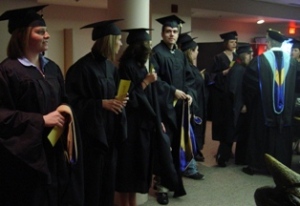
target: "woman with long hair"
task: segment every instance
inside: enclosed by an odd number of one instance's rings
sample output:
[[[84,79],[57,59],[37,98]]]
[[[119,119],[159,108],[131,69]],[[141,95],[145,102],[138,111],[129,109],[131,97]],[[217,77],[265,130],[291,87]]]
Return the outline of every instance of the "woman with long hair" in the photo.
[[[70,172],[65,158],[63,141],[57,141],[55,145],[50,143],[48,136],[53,127],[62,128],[67,121],[63,114],[57,111],[57,107],[66,102],[63,76],[59,66],[49,59],[42,55],[48,48],[48,42],[50,37],[44,20],[38,12],[46,6],[36,6],[27,8],[12,10],[6,12],[0,16],[0,20],[9,20],[8,28],[11,38],[7,50],[7,57],[0,65],[0,169],[0,205],[6,206],[11,205],[38,206],[79,205],[84,205],[80,201],[82,197],[79,189],[76,197],[72,197],[68,196],[68,180]],[[76,203],[72,200],[78,200]]]
[[[146,31],[149,29],[130,29],[124,31],[129,32],[127,39],[128,46],[124,52],[120,59],[119,70],[120,78],[132,81],[131,82],[129,96],[129,100],[125,109],[126,113],[128,130],[128,138],[120,146],[118,151],[116,191],[118,191],[120,195],[120,205],[125,206],[136,206],[136,193],[148,193],[151,184],[152,176],[152,168],[151,164],[152,148],[153,141],[151,137],[154,131],[156,114],[153,108],[153,101],[151,93],[151,83],[157,80],[157,76],[154,71],[148,72],[146,66],[151,50],[151,39],[148,33]]]
[[[123,109],[126,105],[127,97],[120,99],[116,98],[119,81],[117,70],[113,63],[116,55],[122,45],[121,38],[121,30],[113,23],[120,19],[102,21],[87,25],[81,28],[93,28],[91,39],[95,41],[90,52],[81,58],[70,67],[66,75],[66,90],[71,104],[78,119],[80,128],[83,146],[84,174],[85,197],[84,199],[85,205],[92,206],[98,206],[103,205],[108,206],[112,206],[114,203],[115,180],[117,144],[123,141],[126,137],[126,131],[123,129],[126,124],[126,119],[124,115]]]

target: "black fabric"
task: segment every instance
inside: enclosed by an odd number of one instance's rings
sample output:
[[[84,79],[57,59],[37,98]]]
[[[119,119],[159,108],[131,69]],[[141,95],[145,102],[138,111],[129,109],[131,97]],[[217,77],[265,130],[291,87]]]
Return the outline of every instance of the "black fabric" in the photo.
[[[25,8],[10,10],[3,13],[0,17],[0,21],[5,20],[9,20],[8,25],[8,30],[10,34],[16,29],[31,26],[46,26],[45,22],[41,15],[37,14],[37,12],[47,6],[48,5],[40,5],[42,6],[37,6]]]
[[[113,198],[115,177],[116,155],[116,145],[120,143],[126,139],[126,125],[124,121],[126,118],[124,110],[121,114],[116,115],[112,112],[105,110],[102,106],[102,99],[114,99],[116,94],[119,80],[117,71],[113,64],[105,58],[95,53],[88,53],[70,67],[66,75],[66,91],[75,115],[78,120],[81,133],[83,148],[85,199],[85,205],[113,205]]]
[[[229,94],[228,87],[228,83],[227,76],[222,74],[222,71],[228,69],[231,62],[224,52],[223,52],[215,56],[213,69],[211,70],[211,74],[213,78],[214,83],[210,85],[210,95],[212,106],[212,136],[213,140],[223,140],[227,142],[234,141],[233,135],[234,131],[233,119],[232,104],[233,104]],[[233,61],[236,61],[236,57],[234,54]]]
[[[96,40],[105,36],[110,35],[121,35],[121,30],[113,23],[115,22],[123,20],[124,19],[115,19],[111,20],[107,20],[86,25],[80,28],[82,29],[89,28],[93,28],[92,35],[92,40]]]
[[[194,93],[195,91],[191,112],[192,116],[191,117],[191,125],[193,129],[195,136],[198,152],[202,149],[205,142],[205,133],[207,117],[207,111],[208,93],[208,89],[205,80],[205,74],[202,75],[197,67],[193,65],[190,65],[195,82],[194,85]],[[201,124],[197,124],[197,119],[198,117],[202,119]]]
[[[128,59],[121,61],[119,69],[120,79],[132,80],[129,91],[129,101],[128,101],[125,109],[126,113],[128,129],[128,137],[125,142],[119,145],[117,167],[117,173],[116,190],[120,192],[131,192],[148,193],[152,179],[152,159],[151,157],[153,148],[152,147],[153,135],[156,118],[156,114],[153,108],[153,102],[152,98],[151,85],[148,85],[143,91],[142,82],[148,73],[146,67],[140,67],[134,59]]]
[[[80,166],[74,170],[68,166],[64,153],[62,141],[58,141],[54,147],[51,146],[47,136],[51,129],[44,127],[43,115],[53,111],[61,104],[67,101],[65,95],[63,77],[60,69],[55,63],[50,60],[44,67],[44,78],[34,66],[24,66],[17,60],[5,59],[0,66],[0,163],[0,181],[1,205],[11,205],[11,203],[17,203],[14,205],[23,205],[38,206],[42,205],[53,206],[72,204],[73,205],[83,205],[80,200],[83,200],[82,192],[83,186],[80,182],[80,170]],[[75,175],[77,180],[76,187],[71,189],[69,179]],[[74,191],[78,197],[73,199]]]
[[[182,100],[178,100],[175,106],[173,105],[175,98],[175,90],[178,89],[183,91],[193,97],[193,91],[194,79],[189,66],[187,60],[182,52],[176,49],[172,52],[162,40],[160,43],[153,48],[152,62],[154,62],[155,69],[158,75],[157,88],[158,99],[161,111],[162,121],[165,125],[168,135],[171,141],[172,149],[172,153],[174,164],[178,174],[179,187],[175,189],[175,193],[180,195],[184,195],[185,193],[180,175],[179,160],[180,126],[182,110]],[[160,179],[163,183],[163,178]]]
[[[250,63],[244,75],[243,89],[245,96],[245,101],[249,116],[249,135],[247,160],[250,166],[256,169],[262,170],[266,170],[263,155],[267,153],[273,156],[288,167],[291,165],[292,149],[292,133],[291,129],[292,121],[292,117],[294,105],[296,64],[295,60],[291,59],[290,67],[285,80],[285,96],[284,109],[281,114],[276,114],[273,110],[272,96],[273,74],[271,70],[270,65],[266,58],[265,58],[263,54],[258,57],[253,59]],[[257,68],[259,64],[260,69]]]
[[[123,32],[127,32],[129,33],[126,39],[126,43],[130,45],[138,42],[146,41],[150,41],[152,39],[147,31],[152,29],[142,28],[136,28],[134,29],[130,29],[122,30]]]
[[[185,23],[185,22],[175,15],[170,15],[168,16],[162,17],[155,20],[157,21],[163,25],[164,26],[168,26],[174,28],[174,27],[178,27],[180,23],[181,24]]]

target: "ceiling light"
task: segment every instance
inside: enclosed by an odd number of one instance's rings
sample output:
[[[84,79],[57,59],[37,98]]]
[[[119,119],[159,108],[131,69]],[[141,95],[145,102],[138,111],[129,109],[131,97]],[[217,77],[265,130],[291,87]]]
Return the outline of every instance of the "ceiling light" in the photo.
[[[261,20],[259,20],[258,19],[257,24],[263,24],[265,22],[262,18]]]

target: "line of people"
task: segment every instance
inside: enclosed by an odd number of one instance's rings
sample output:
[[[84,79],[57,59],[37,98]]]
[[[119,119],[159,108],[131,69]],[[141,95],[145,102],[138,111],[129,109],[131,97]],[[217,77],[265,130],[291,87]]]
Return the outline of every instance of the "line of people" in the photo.
[[[120,30],[115,23],[124,19],[115,19],[92,23],[80,29],[92,29],[91,37],[94,42],[90,52],[78,60],[68,69],[65,80],[58,65],[42,55],[48,48],[49,35],[45,21],[38,12],[46,6],[38,6],[21,9],[10,10],[0,16],[0,20],[8,20],[8,29],[11,36],[7,51],[7,58],[0,63],[0,203],[5,206],[12,205],[48,206],[65,205],[113,206],[115,192],[119,193],[120,205],[129,206],[136,206],[136,193],[148,193],[154,174],[154,185],[158,203],[165,205],[169,203],[168,192],[173,190],[175,198],[186,194],[181,176],[199,180],[204,178],[197,167],[196,161],[203,161],[202,149],[204,144],[205,127],[208,117],[207,105],[209,88],[212,101],[213,138],[217,137],[221,141],[216,158],[219,166],[224,167],[231,154],[231,149],[235,136],[248,135],[249,138],[239,138],[236,153],[242,159],[236,159],[237,164],[248,164],[246,172],[252,174],[260,156],[245,156],[245,150],[251,148],[252,153],[247,154],[261,155],[266,151],[289,166],[292,147],[291,125],[294,108],[295,81],[297,64],[278,48],[285,37],[276,31],[269,30],[267,38],[271,50],[251,61],[252,53],[250,44],[239,46],[237,50],[238,58],[234,51],[237,45],[237,32],[231,32],[222,34],[226,48],[222,54],[216,56],[213,71],[199,71],[196,65],[198,50],[197,42],[186,33],[180,34],[183,21],[175,15],[168,16],[157,19],[162,25],[162,41],[151,49],[151,38],[148,32],[150,28],[137,28]],[[183,131],[182,120],[185,105],[190,108],[189,124],[195,137],[195,145],[194,156],[186,167],[182,168],[181,144]],[[62,130],[71,120],[69,115],[56,109],[63,104],[69,105],[73,112],[76,130]],[[126,41],[128,46],[121,56],[118,69],[114,63],[122,45],[121,32],[129,32]],[[121,79],[130,80],[128,95],[120,97],[116,96]],[[52,142],[49,135],[57,127],[60,132],[58,141]],[[261,147],[261,142],[267,136],[271,138]],[[279,63],[273,52],[281,54]],[[75,150],[78,156],[70,161]],[[76,132],[78,141],[73,140]],[[283,65],[279,69],[275,65]]]
[[[298,41],[293,38],[292,57],[281,48],[283,42],[289,39],[278,31],[269,28],[266,35],[267,45],[267,51],[253,58],[253,52],[251,46],[247,44],[237,46],[237,32],[235,31],[225,33],[220,35],[224,42],[224,51],[214,57],[214,64],[209,75],[208,87],[210,92],[212,129],[212,139],[220,141],[216,159],[218,166],[226,168],[226,164],[232,156],[232,147],[234,142],[237,142],[235,153],[235,163],[239,165],[247,165],[241,170],[250,175],[257,173],[267,174],[266,166],[264,160],[264,154],[267,153],[273,156],[288,167],[291,166],[293,143],[299,139],[299,131],[297,128],[299,121],[297,113],[297,101],[299,98],[299,67],[298,52],[299,48]]]

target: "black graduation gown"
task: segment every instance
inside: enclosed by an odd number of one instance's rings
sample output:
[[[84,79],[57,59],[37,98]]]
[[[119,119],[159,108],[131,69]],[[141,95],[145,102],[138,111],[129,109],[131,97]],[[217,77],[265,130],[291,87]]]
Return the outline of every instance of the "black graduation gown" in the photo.
[[[49,206],[68,205],[83,205],[82,201],[82,183],[79,175],[73,186],[80,186],[77,188],[68,189],[70,175],[74,176],[73,170],[69,170],[64,154],[64,146],[62,141],[58,141],[53,148],[47,137],[51,129],[44,127],[43,115],[53,111],[61,104],[66,102],[63,78],[60,68],[48,58],[44,67],[44,77],[34,66],[25,66],[17,60],[9,59],[5,59],[0,66],[0,170],[0,205],[23,205],[38,206],[45,205]],[[72,190],[76,192],[76,197],[69,193]]]
[[[129,101],[128,101],[125,109],[126,113],[128,130],[128,137],[118,148],[117,172],[116,191],[121,192],[131,192],[148,193],[151,184],[152,176],[152,166],[151,162],[152,148],[152,135],[154,130],[156,114],[152,106],[153,102],[152,101],[151,89],[150,85],[143,89],[141,84],[148,72],[145,67],[140,67],[134,59],[126,59],[120,63],[119,71],[120,79],[132,80],[129,91]]]
[[[181,118],[182,110],[182,100],[178,100],[175,106],[173,105],[175,97],[175,90],[178,89],[183,91],[193,97],[192,87],[193,89],[194,79],[190,67],[185,56],[180,50],[176,49],[171,51],[165,43],[162,41],[153,48],[152,62],[154,62],[156,72],[158,76],[157,87],[158,100],[159,102],[161,112],[162,120],[165,125],[168,134],[171,139],[172,151],[172,155],[174,160],[174,164],[179,174],[180,174],[179,159],[180,131]],[[179,176],[179,187],[175,191],[177,195],[184,195],[185,193],[182,182],[181,178]]]
[[[249,136],[247,158],[248,156],[247,163],[252,167],[259,170],[266,171],[264,159],[264,153],[268,153],[284,164],[289,167],[291,166],[292,150],[292,136],[291,131],[293,108],[294,108],[296,64],[295,60],[291,59],[289,69],[285,79],[285,91],[284,108],[282,112],[278,114],[274,112],[273,102],[272,97],[273,99],[273,75],[270,64],[263,54],[250,61],[249,68],[247,68],[244,76],[243,87],[245,98],[245,102],[248,110],[249,120]]]
[[[229,68],[231,62],[228,58],[224,52],[223,52],[215,56],[214,60],[214,64],[211,71],[211,74],[213,82],[210,86],[209,90],[210,92],[211,104],[212,132],[212,139],[215,140],[229,142],[234,142],[234,137],[233,135],[234,131],[233,121],[232,106],[232,102],[229,95],[228,88],[228,83],[227,76],[222,74],[223,70],[225,70]],[[237,56],[234,53],[233,61],[236,61]]]
[[[300,118],[299,120],[300,114],[300,101],[299,103],[300,95],[300,62],[297,62],[296,82],[295,91],[296,95],[294,116],[293,121],[293,137],[294,135],[293,141],[298,141],[300,138]],[[298,102],[297,100],[298,97]]]
[[[235,129],[234,136],[234,140],[236,140],[235,161],[236,164],[246,164],[246,157],[248,130],[247,113],[241,113],[242,106],[246,104],[244,103],[242,87],[243,78],[246,68],[241,63],[239,59],[237,59],[233,66],[230,70],[227,75],[228,87],[230,102],[232,106],[233,124]]]
[[[108,206],[113,205],[115,181],[116,153],[116,144],[123,141],[126,136],[126,122],[125,113],[118,115],[106,110],[102,106],[102,99],[114,99],[116,95],[119,80],[117,70],[111,61],[95,53],[91,52],[80,59],[69,68],[66,75],[66,89],[69,100],[74,109],[74,113],[78,120],[81,133],[83,148],[84,172],[85,194],[85,205],[93,206],[106,205]]]
[[[205,76],[203,77],[200,73],[199,69],[195,66],[191,65],[192,74],[193,74],[195,80],[194,87],[194,92],[195,92],[193,101],[192,106],[191,114],[192,114],[191,120],[191,124],[193,128],[196,140],[197,148],[199,150],[203,149],[204,142],[205,138],[205,133],[207,117],[207,109],[208,93],[207,86],[205,80]],[[201,124],[198,123],[197,118],[200,117],[201,119]]]

